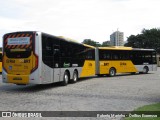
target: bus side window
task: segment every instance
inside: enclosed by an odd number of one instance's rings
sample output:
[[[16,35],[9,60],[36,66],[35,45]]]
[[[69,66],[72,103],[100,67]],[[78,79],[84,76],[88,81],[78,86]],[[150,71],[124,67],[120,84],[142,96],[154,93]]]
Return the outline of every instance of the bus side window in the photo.
[[[94,54],[93,50],[88,50],[86,53],[86,59],[92,60],[92,58],[93,60],[95,56],[94,55]]]
[[[118,60],[119,59],[119,55],[116,53],[114,53],[112,57],[113,60]]]
[[[59,60],[60,52],[60,47],[58,46],[54,46],[54,51],[53,52],[54,56],[54,60]]]
[[[105,60],[110,60],[111,59],[111,55],[109,53],[105,53],[104,52],[103,57]]]

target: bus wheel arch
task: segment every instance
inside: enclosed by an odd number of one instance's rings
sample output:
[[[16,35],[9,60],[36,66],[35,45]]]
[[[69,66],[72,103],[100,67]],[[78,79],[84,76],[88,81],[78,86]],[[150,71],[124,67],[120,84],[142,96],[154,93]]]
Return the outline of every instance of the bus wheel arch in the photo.
[[[109,76],[112,77],[116,75],[116,69],[113,67],[112,66],[109,70]]]
[[[73,73],[72,78],[70,81],[72,82],[70,83],[76,83],[78,79],[78,70],[76,68]]]
[[[69,70],[66,70],[64,73],[63,78],[62,85],[65,86],[67,85],[70,79],[70,74]]]
[[[144,66],[143,69],[143,73],[146,74],[147,74],[149,70],[148,66]]]

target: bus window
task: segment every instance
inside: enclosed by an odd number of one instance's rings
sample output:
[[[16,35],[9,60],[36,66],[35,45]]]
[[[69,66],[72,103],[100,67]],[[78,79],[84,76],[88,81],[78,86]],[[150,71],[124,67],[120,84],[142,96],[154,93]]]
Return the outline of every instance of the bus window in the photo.
[[[54,48],[54,52],[53,50],[54,54],[53,52],[54,56],[54,61],[58,61],[60,56],[60,48],[61,47],[57,46],[52,47]]]

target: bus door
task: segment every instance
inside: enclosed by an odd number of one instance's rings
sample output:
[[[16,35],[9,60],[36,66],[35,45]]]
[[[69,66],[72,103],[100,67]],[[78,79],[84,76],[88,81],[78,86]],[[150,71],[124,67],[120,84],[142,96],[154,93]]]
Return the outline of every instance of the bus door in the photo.
[[[53,48],[53,74],[54,82],[59,82],[60,78],[60,46],[58,45],[54,45]]]

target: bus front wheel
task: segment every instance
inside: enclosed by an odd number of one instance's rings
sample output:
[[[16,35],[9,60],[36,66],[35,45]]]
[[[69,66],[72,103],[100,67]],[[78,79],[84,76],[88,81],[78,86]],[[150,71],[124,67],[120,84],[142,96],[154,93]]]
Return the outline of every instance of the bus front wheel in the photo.
[[[116,75],[116,72],[115,68],[110,68],[109,72],[109,76],[112,77]]]

